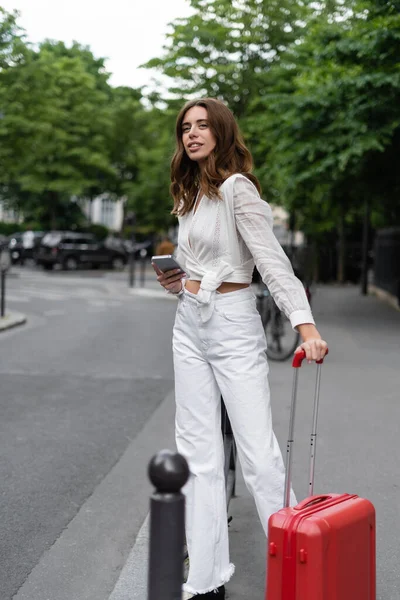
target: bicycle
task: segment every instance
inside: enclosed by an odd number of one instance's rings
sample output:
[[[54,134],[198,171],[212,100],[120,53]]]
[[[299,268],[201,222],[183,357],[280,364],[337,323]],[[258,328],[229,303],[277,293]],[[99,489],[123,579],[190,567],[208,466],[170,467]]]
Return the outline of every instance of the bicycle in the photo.
[[[289,320],[280,310],[276,304],[266,285],[260,282],[258,291],[256,294],[256,300],[257,308],[260,314],[263,326],[265,331],[267,343],[267,355],[270,360],[277,361],[284,361],[292,357],[295,350],[298,346],[300,341],[300,333],[293,329]],[[308,284],[305,288],[308,299],[310,302],[311,296]]]

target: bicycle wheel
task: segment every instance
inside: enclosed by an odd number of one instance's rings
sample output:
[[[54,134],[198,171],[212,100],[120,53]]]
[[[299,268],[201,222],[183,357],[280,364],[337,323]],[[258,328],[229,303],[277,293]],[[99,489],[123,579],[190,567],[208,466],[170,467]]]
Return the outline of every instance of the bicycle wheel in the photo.
[[[299,343],[300,337],[299,333],[293,329],[289,320],[279,309],[270,294],[264,301],[268,303],[268,309],[265,309],[269,318],[264,325],[267,342],[267,355],[270,360],[279,361],[283,361],[289,359],[293,354]]]

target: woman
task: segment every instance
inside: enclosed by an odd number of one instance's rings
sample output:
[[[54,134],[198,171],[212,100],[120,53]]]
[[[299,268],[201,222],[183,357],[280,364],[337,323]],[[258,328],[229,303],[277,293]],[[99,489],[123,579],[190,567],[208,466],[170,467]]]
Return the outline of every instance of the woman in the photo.
[[[308,361],[322,359],[327,347],[316,328],[302,284],[294,275],[289,261],[272,232],[272,216],[268,204],[261,199],[259,182],[252,173],[252,159],[230,110],[219,100],[207,98],[187,103],[178,115],[176,127],[176,150],[171,165],[172,193],[174,200],[173,213],[179,217],[179,236],[176,256],[186,276],[171,270],[164,274],[154,266],[159,283],[168,291],[178,296],[179,300],[173,334],[176,408],[176,439],[178,451],[188,460],[191,476],[186,488],[186,533],[190,562],[188,578],[184,586],[184,598],[220,600],[225,597],[225,586],[234,572],[229,556],[222,441],[220,425],[220,394],[224,398],[236,441],[246,485],[254,497],[261,522],[266,534],[269,516],[283,506],[284,466],[280,450],[272,428],[265,336],[250,285],[255,264],[278,305],[301,335]]]

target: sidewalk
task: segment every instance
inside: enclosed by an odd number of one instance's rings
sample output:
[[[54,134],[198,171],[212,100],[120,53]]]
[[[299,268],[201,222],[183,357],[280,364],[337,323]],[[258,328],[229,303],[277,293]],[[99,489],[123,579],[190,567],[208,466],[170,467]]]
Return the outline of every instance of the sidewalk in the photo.
[[[377,509],[377,544],[378,600],[394,600],[400,596],[400,569],[397,558],[400,533],[399,513],[400,499],[400,480],[398,424],[400,420],[399,381],[400,313],[374,297],[362,297],[358,288],[351,286],[320,286],[315,292],[313,298],[314,315],[320,332],[329,343],[330,353],[323,368],[317,456],[315,493],[326,492],[351,492],[369,498]],[[230,526],[230,537],[232,560],[236,566],[236,573],[227,586],[227,599],[232,600],[264,600],[266,544],[253,503],[238,471],[237,496],[231,501],[230,514],[234,517]],[[307,496],[308,458],[315,373],[314,365],[304,365],[300,374],[299,392],[294,455],[294,486],[299,500]],[[148,522],[145,521],[109,600],[146,600],[148,537]],[[290,404],[292,370],[288,362],[270,364],[270,380],[275,433],[283,450],[286,444]],[[155,451],[159,449],[154,437]],[[172,437],[173,420],[170,425]]]
[[[0,332],[1,332],[25,323],[27,319],[25,315],[15,312],[6,312],[5,316],[0,318]]]

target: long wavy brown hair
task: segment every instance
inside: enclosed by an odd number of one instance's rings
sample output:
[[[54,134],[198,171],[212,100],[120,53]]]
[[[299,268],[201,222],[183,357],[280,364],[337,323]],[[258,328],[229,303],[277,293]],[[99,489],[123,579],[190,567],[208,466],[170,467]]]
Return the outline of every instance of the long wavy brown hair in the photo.
[[[231,111],[222,101],[211,98],[203,98],[196,100],[192,100],[185,104],[178,115],[176,123],[176,149],[171,162],[171,192],[174,202],[172,214],[182,216],[193,208],[198,190],[201,189],[208,198],[221,199],[220,186],[231,174],[240,173],[251,179],[261,194],[260,185],[256,177],[252,174],[253,162],[251,154],[246,146],[236,121]],[[200,170],[198,163],[190,159],[185,150],[182,140],[182,124],[187,111],[195,106],[199,106],[207,109],[207,120],[210,128],[216,140],[216,146],[206,160],[205,168]]]

